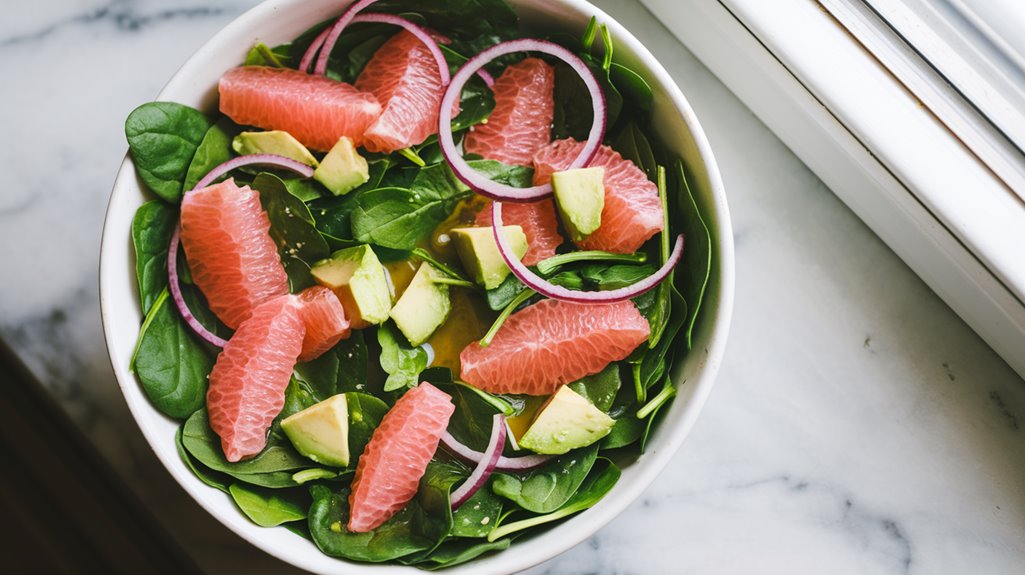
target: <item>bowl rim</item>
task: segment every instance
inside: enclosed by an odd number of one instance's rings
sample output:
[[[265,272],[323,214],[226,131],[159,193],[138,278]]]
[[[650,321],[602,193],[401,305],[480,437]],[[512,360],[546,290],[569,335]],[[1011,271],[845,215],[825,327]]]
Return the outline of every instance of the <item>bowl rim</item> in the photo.
[[[721,176],[709,142],[692,108],[668,72],[640,41],[614,18],[585,0],[548,0],[560,8],[595,16],[608,25],[618,45],[626,45],[653,77],[655,83],[665,90],[671,105],[687,127],[706,173],[712,205],[704,207],[713,215],[709,228],[713,239],[713,265],[718,276],[715,313],[707,330],[709,336],[697,377],[686,382],[693,387],[689,399],[673,420],[664,420],[652,448],[630,466],[637,473],[629,482],[620,482],[597,505],[556,526],[547,533],[518,545],[522,551],[529,544],[531,552],[502,552],[445,570],[450,573],[506,573],[524,570],[548,560],[581,543],[620,514],[641,495],[661,473],[687,437],[713,388],[726,345],[733,309],[735,273],[732,226]],[[156,412],[127,368],[116,365],[114,346],[113,309],[130,303],[112,298],[112,282],[121,281],[111,260],[117,242],[124,242],[126,238],[116,237],[122,230],[113,224],[117,206],[138,180],[130,156],[126,154],[117,174],[105,214],[100,250],[99,285],[101,320],[111,366],[133,418],[145,437],[147,444],[178,484],[206,511],[241,538],[270,555],[299,568],[320,572],[412,573],[416,568],[399,565],[365,564],[323,556],[311,561],[268,544],[264,529],[250,523],[233,504],[227,512],[204,501],[210,488],[190,474],[181,460],[157,449],[156,439],[163,440],[151,419]],[[187,80],[208,53],[215,51],[227,36],[248,29],[275,12],[306,8],[317,3],[306,0],[266,0],[237,17],[211,37],[177,70],[155,99],[174,100],[172,92],[190,89]],[[349,4],[349,0],[339,0],[331,9],[336,13]],[[324,557],[338,566],[334,569],[322,570]],[[512,6],[542,0],[508,0]],[[692,354],[703,351],[695,347]]]

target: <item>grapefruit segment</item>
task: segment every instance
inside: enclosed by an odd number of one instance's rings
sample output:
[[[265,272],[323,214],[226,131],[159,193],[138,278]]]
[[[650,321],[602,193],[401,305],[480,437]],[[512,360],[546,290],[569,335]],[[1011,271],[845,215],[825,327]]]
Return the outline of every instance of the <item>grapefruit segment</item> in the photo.
[[[349,498],[350,506],[349,531],[360,533],[370,531],[380,526],[410,501],[417,493],[419,482],[436,450],[455,408],[450,396],[428,383],[424,382],[402,396],[386,414],[372,436],[357,464]]]
[[[303,362],[315,359],[333,347],[341,340],[350,337],[350,324],[345,315],[344,310],[337,296],[328,288],[321,286],[315,286],[305,290],[298,295],[300,317],[304,325],[305,335],[299,360]]]
[[[657,187],[632,161],[625,159],[610,147],[601,145],[588,167],[604,167],[605,202],[601,215],[601,225],[591,234],[576,244],[583,249],[607,251],[617,253],[631,253],[637,251],[646,241],[663,228],[663,214]],[[569,139],[555,141],[541,149],[534,155],[534,185],[548,183],[553,172],[565,170],[580,152],[585,143]]]
[[[536,151],[550,141],[550,133],[554,115],[554,68],[539,58],[529,57],[506,68],[493,86],[495,106],[486,122],[471,128],[464,141],[464,152],[478,154],[487,159],[492,159],[508,164],[529,166]]]
[[[421,143],[437,131],[440,104],[444,89],[437,62],[428,48],[417,38],[404,29],[384,43],[365,66],[354,84],[357,89],[373,94],[383,106],[382,114],[366,129],[364,146],[367,150],[375,152],[390,152]]]
[[[220,111],[239,124],[255,126],[270,130],[285,130],[310,149],[328,151],[343,136],[349,137],[357,145],[362,145],[364,132],[381,114],[382,107],[373,94],[362,92],[348,84],[320,76],[309,75],[294,69],[253,66],[244,66],[230,70],[222,76],[219,83]]]
[[[462,379],[480,389],[493,393],[544,395],[552,394],[559,386],[598,372],[612,362],[624,359],[649,336],[650,325],[629,300],[608,304],[577,304],[554,300],[545,300],[518,311],[507,319],[488,347],[482,347],[476,342],[466,347],[460,355]]]
[[[265,447],[267,431],[282,408],[293,368],[302,348],[304,329],[295,295],[284,295],[269,300],[257,307],[249,318],[242,323],[219,355],[209,377],[209,387],[206,398],[210,425],[220,438],[225,457],[231,463],[256,455]]]
[[[193,280],[206,297],[210,308],[228,327],[237,328],[248,317],[256,306],[269,298],[289,293],[288,280],[273,239],[269,236],[270,222],[260,203],[259,194],[247,186],[240,188],[230,179],[224,182],[185,194],[181,204],[181,240]]]
[[[502,207],[503,225],[520,225],[527,240],[528,248],[521,261],[526,265],[530,266],[555,255],[555,249],[565,241],[558,230],[558,223],[553,200],[549,198],[529,203],[504,203]],[[492,212],[490,199],[477,215],[475,224],[479,226],[492,226]]]

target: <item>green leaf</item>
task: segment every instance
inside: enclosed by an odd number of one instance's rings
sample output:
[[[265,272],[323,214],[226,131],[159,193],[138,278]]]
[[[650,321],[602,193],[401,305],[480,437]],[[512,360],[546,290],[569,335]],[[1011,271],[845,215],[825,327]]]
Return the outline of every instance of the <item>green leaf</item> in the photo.
[[[450,567],[468,562],[486,553],[508,549],[512,541],[510,537],[493,542],[453,539],[444,541],[437,549],[421,562],[416,565],[427,570],[435,570]]]
[[[167,254],[170,239],[177,221],[177,210],[165,203],[157,200],[145,202],[136,212],[132,224],[132,240],[135,253],[135,266],[143,315],[147,314],[163,289],[168,285]]]
[[[373,433],[380,424],[389,407],[384,401],[372,395],[358,392],[346,392],[346,399],[347,407],[349,414],[349,435],[350,467],[355,467],[366,446],[372,437]]]
[[[552,513],[501,525],[489,534],[488,540],[493,541],[510,534],[557,520],[590,508],[605,496],[617,482],[621,474],[619,469],[611,460],[603,459],[605,464],[599,467],[595,472],[588,475],[587,479],[564,505]]]
[[[384,386],[384,391],[393,391],[405,388],[411,388],[417,386],[419,374],[427,367],[428,357],[426,350],[421,347],[412,347],[399,335],[390,323],[384,323],[378,329],[378,341],[381,347],[380,364],[388,376]]]
[[[435,377],[424,377],[429,381],[451,396],[455,406],[455,410],[449,420],[448,431],[458,440],[474,450],[483,451],[489,442],[493,423],[493,416],[501,411],[495,402],[490,401],[466,385],[441,381]]]
[[[249,51],[244,61],[244,66],[252,66],[287,67],[290,61],[290,52],[287,45],[280,46],[272,49],[262,42],[257,42]]]
[[[486,292],[486,297],[489,307],[495,311],[500,311],[507,307],[521,292],[528,288],[514,275],[510,273],[500,285]]]
[[[334,349],[334,353],[339,357],[339,368],[336,383],[337,392],[367,391],[368,349],[364,337],[364,330],[354,330],[348,339],[341,341]]]
[[[207,376],[213,367],[214,359],[197,340],[191,330],[182,320],[174,306],[165,287],[153,304],[141,328],[137,345],[130,364],[138,377],[145,393],[156,408],[172,418],[184,419],[203,406],[207,387]]]
[[[503,501],[486,485],[479,489],[453,513],[453,524],[449,535],[453,537],[461,537],[480,538],[485,537],[496,527],[503,508]]]
[[[281,179],[269,173],[262,173],[257,176],[252,185],[260,194],[261,203],[271,223],[270,235],[274,240],[289,278],[293,294],[314,284],[309,272],[312,264],[330,255],[330,248],[316,228],[314,219],[305,203],[291,194]]]
[[[650,111],[653,99],[653,93],[651,87],[643,77],[629,68],[617,63],[612,62],[609,69],[609,80],[624,97],[631,102],[632,107],[645,111]]]
[[[226,120],[213,125],[208,129],[198,147],[189,165],[184,183],[183,190],[188,191],[192,190],[198,182],[214,168],[232,158],[231,141],[232,137],[229,133],[229,124]]]
[[[273,527],[284,523],[306,519],[307,515],[306,508],[307,502],[296,494],[280,490],[274,491],[263,488],[251,486],[236,482],[230,485],[229,492],[238,507],[251,521],[262,527]]]
[[[168,202],[176,203],[180,200],[187,171],[195,153],[210,126],[208,119],[198,110],[172,102],[150,102],[137,107],[128,117],[125,124],[125,131],[133,161],[140,178],[157,195]]]
[[[209,469],[204,466],[188,453],[183,443],[183,430],[184,426],[180,426],[176,433],[176,446],[179,456],[186,465],[200,481],[225,493],[229,493],[228,488],[231,479],[226,475]]]
[[[656,181],[657,164],[649,141],[635,122],[628,122],[613,140],[612,147],[626,159],[631,161],[643,170],[650,180]]]
[[[568,384],[571,389],[589,401],[602,411],[608,412],[611,407],[621,385],[621,381],[619,364],[613,362],[599,373],[587,376],[575,382]]]
[[[522,474],[496,473],[492,475],[492,487],[495,493],[512,501],[527,510],[536,513],[549,513],[563,506],[578,489],[594,464],[599,446],[593,445],[566,453],[535,469]]]
[[[709,279],[712,259],[712,249],[710,232],[701,214],[695,198],[690,189],[682,161],[677,161],[678,192],[677,194],[680,216],[686,236],[686,245],[681,266],[687,272],[680,274],[680,289],[685,300],[691,303],[684,332],[687,349],[691,348],[693,334]]]

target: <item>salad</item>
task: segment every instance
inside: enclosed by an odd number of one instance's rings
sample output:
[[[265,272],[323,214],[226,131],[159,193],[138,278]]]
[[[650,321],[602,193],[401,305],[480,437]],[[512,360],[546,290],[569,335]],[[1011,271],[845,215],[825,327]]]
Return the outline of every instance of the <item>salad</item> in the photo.
[[[181,423],[176,439],[179,455],[200,481],[230,496],[243,514],[262,528],[282,527],[312,541],[327,555],[354,561],[399,563],[428,569],[447,568],[502,549],[596,504],[615,486],[623,466],[642,456],[653,427],[676,393],[670,367],[689,351],[709,273],[711,237],[689,188],[683,162],[670,154],[652,133],[652,91],[641,75],[615,61],[613,37],[594,17],[582,36],[533,37],[521,31],[515,11],[502,0],[451,0],[423,5],[412,0],[361,0],[280,47],[255,43],[245,60],[220,78],[218,109],[212,114],[172,102],[148,102],[130,113],[125,129],[135,170],[153,198],[138,208],[131,229],[143,322],[130,367],[155,408]]]

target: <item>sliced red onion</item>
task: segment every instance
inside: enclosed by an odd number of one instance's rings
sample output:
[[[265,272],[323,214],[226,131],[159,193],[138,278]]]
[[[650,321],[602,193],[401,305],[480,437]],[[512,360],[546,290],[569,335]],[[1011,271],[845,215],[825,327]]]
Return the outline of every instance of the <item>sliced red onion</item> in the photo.
[[[203,326],[188,308],[181,291],[177,270],[177,253],[180,240],[180,226],[176,225],[172,234],[167,256],[169,283],[169,287],[172,298],[180,314],[186,323],[196,334],[209,343],[222,349],[227,342]]]
[[[479,193],[499,201],[525,202],[537,200],[552,195],[551,183],[525,188],[517,188],[491,180],[469,166],[456,148],[451,127],[453,105],[462,92],[462,88],[472,75],[497,57],[516,52],[531,51],[544,53],[563,60],[581,77],[592,98],[593,122],[586,142],[578,155],[566,169],[573,169],[586,166],[594,156],[604,136],[606,125],[606,105],[604,95],[597,80],[586,64],[569,50],[549,41],[528,38],[509,41],[492,46],[470,59],[456,72],[443,97],[439,117],[439,140],[443,154],[458,178]]]
[[[394,25],[404,28],[422,42],[432,54],[439,68],[442,85],[447,86],[450,81],[450,74],[447,62],[441,49],[436,42],[424,28],[410,21],[400,17],[386,14],[362,14],[352,18],[350,23],[381,23]]]
[[[529,470],[548,462],[553,457],[539,454],[515,457],[500,456],[494,470],[518,472]],[[458,441],[454,436],[447,432],[442,436],[441,443],[453,454],[467,462],[480,463],[486,455]]]
[[[505,443],[506,430],[504,414],[495,414],[493,420],[493,427],[487,448],[474,469],[469,476],[450,496],[451,508],[455,510],[464,503],[486,483],[501,457],[501,453]]]
[[[326,34],[322,34],[323,38],[322,45],[311,44],[306,53],[320,48],[320,52],[317,58],[314,70],[314,74],[319,75],[324,75],[326,71],[330,54],[341,33],[345,28],[359,12],[377,1],[378,0],[358,0],[350,5],[333,24],[326,30]],[[307,60],[307,55],[304,54],[303,60]],[[305,71],[305,68],[299,68]]]
[[[318,51],[322,46],[331,29],[330,25],[318,34],[304,53],[299,63],[298,70],[305,72],[308,72],[311,64],[316,56]]]
[[[293,171],[306,178],[312,177],[315,169],[308,165],[290,158],[273,154],[251,154],[236,157],[217,166],[208,173],[194,186],[193,190],[205,188],[221,176],[237,168],[248,165],[268,165]]]
[[[617,289],[602,291],[577,291],[553,284],[528,269],[513,252],[504,234],[499,232],[502,228],[502,203],[497,201],[492,204],[493,233],[502,257],[515,276],[528,287],[547,297],[574,303],[610,303],[633,298],[655,287],[669,275],[682,257],[684,242],[683,234],[677,236],[675,245],[665,264],[651,275],[631,285]]]

